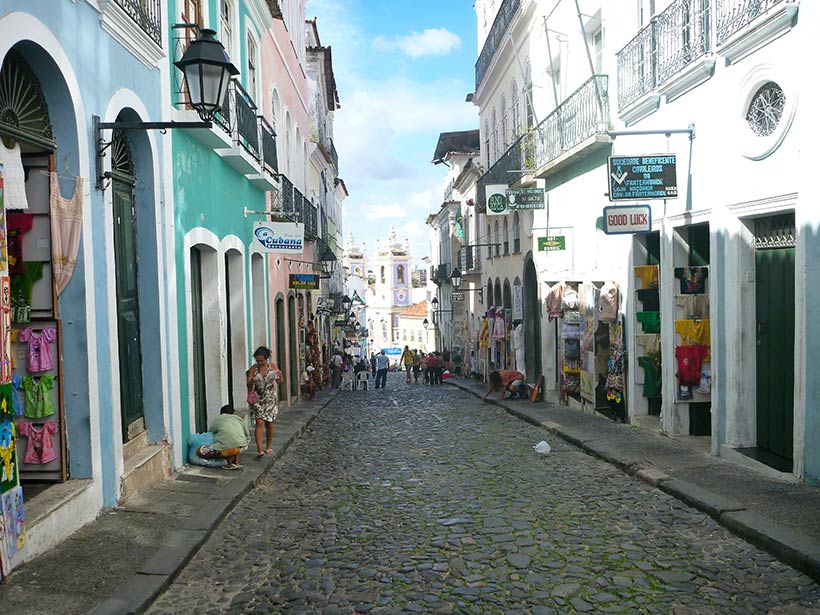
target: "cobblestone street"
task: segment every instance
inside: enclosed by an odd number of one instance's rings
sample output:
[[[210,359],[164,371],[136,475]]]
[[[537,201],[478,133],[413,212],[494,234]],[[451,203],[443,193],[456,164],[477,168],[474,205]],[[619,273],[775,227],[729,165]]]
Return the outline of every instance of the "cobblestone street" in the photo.
[[[362,613],[672,613],[679,615],[820,613],[820,588],[810,579],[727,532],[707,516],[523,422],[450,386],[405,385],[402,375],[391,375],[386,391],[341,392],[275,467],[272,473],[235,508],[174,583],[148,611],[154,615],[194,613],[233,614],[305,613],[331,615]],[[548,438],[553,452],[543,457],[532,450],[534,443]],[[256,463],[252,455],[245,455],[245,465]]]

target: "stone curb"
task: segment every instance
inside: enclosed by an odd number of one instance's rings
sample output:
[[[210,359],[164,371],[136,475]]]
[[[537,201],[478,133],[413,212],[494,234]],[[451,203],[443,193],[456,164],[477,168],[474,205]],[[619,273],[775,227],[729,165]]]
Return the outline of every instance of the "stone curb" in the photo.
[[[781,561],[797,569],[820,582],[820,544],[803,534],[747,510],[745,506],[688,482],[670,477],[647,461],[633,458],[602,440],[593,438],[586,433],[566,427],[552,421],[540,421],[527,413],[496,400],[487,400],[491,404],[503,409],[511,415],[550,432],[587,453],[615,465],[623,471],[705,513],[739,537],[765,550]],[[445,382],[480,399],[480,393],[465,385],[450,379]]]
[[[246,466],[244,471],[205,501],[200,510],[164,539],[163,544],[150,558],[107,599],[90,611],[88,615],[137,615],[145,611],[172,582],[187,563],[192,559],[214,531],[240,500],[262,480],[291,445],[335,398],[339,391],[334,388],[329,397],[308,408],[294,410],[308,414],[304,422],[293,430],[264,463],[256,466]]]

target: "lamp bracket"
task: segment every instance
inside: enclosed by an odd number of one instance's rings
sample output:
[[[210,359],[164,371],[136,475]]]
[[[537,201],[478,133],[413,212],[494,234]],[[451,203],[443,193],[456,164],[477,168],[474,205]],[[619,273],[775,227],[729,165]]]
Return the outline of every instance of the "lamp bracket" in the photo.
[[[168,129],[183,128],[202,128],[209,129],[213,126],[211,122],[174,121],[166,122],[149,122],[127,121],[101,122],[99,116],[95,115],[92,118],[95,143],[96,188],[103,191],[111,184],[112,172],[103,170],[103,161],[107,151],[113,144],[113,139],[106,141],[101,133],[105,130],[124,130],[128,131],[139,130],[159,130],[165,133]]]

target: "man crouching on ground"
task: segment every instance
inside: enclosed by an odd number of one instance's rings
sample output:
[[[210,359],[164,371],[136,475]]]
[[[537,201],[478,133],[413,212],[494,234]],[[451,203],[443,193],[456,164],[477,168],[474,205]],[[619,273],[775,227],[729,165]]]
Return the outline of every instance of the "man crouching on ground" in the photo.
[[[220,415],[214,419],[209,429],[214,435],[214,445],[206,444],[199,447],[197,454],[204,459],[226,459],[225,469],[238,469],[242,467],[239,463],[239,454],[248,448],[249,436],[247,422],[240,417],[235,415],[233,407],[229,405],[221,407]]]
[[[517,393],[521,398],[527,398],[529,393],[528,388],[525,382],[525,374],[514,370],[497,370],[489,373],[489,379],[490,387],[482,398],[484,402],[491,392],[500,389],[501,391],[499,398],[502,401],[508,391],[514,395]]]

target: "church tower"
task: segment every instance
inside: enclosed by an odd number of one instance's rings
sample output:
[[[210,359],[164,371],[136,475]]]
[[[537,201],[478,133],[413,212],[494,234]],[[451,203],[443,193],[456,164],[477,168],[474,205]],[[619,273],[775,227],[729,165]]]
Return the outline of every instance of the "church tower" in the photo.
[[[366,245],[358,246],[355,241],[352,233],[350,233],[344,249],[343,262],[343,266],[347,271],[349,276],[360,278],[366,282],[367,276]]]
[[[397,239],[395,228],[391,227],[390,233],[387,241],[377,240],[377,250],[376,265],[374,272],[376,279],[376,297],[384,299],[383,306],[388,307],[408,307],[411,303],[411,257],[409,251],[409,241],[401,242]]]

